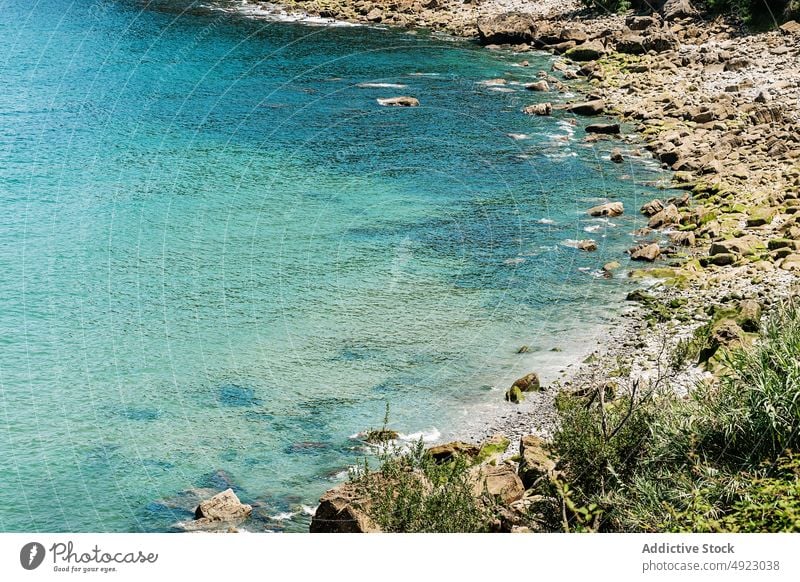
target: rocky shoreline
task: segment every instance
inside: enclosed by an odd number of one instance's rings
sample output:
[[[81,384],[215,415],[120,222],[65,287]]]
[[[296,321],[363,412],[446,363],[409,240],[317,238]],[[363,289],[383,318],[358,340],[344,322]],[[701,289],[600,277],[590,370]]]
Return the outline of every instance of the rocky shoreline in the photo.
[[[663,384],[682,396],[699,382],[714,382],[720,349],[749,343],[761,317],[784,298],[796,295],[800,253],[800,24],[791,21],[770,32],[750,33],[739,23],[700,14],[687,0],[669,0],[653,14],[595,15],[581,10],[578,2],[494,0],[463,3],[450,0],[303,0],[280,1],[285,10],[339,20],[404,27],[423,27],[478,39],[489,50],[545,50],[560,56],[533,91],[545,93],[566,89],[583,92],[583,100],[562,105],[536,102],[519,113],[546,116],[559,107],[576,115],[611,115],[636,128],[634,134],[621,136],[631,151],[615,151],[609,163],[624,163],[627,156],[648,152],[674,174],[674,187],[686,191],[686,195],[647,203],[640,209],[621,209],[612,201],[604,207],[586,210],[599,214],[638,211],[648,217],[648,227],[637,232],[637,243],[630,251],[631,258],[652,264],[628,275],[642,280],[642,290],[629,294],[631,305],[611,332],[605,348],[591,356],[562,381],[543,387],[531,379],[508,390],[508,411],[465,436],[467,446],[502,438],[510,442],[500,456],[515,473],[521,471],[520,444],[528,439],[549,437],[558,419],[554,402],[560,390],[592,398],[600,391],[609,398],[635,390],[635,386]],[[325,494],[318,513],[349,511],[347,484]],[[598,124],[585,138],[594,141],[619,134],[619,124]],[[604,265],[607,276],[618,276],[620,265]],[[682,353],[691,345],[701,353],[700,359]],[[592,241],[577,241],[583,251],[592,252]],[[325,532],[322,516],[312,530]]]

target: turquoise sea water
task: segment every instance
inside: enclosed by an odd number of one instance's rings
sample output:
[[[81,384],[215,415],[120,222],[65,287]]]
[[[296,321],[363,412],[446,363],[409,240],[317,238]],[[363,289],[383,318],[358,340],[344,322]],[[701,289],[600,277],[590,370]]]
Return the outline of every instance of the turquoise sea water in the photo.
[[[270,23],[164,0],[146,10],[137,1],[45,0],[34,3],[0,1],[0,419],[0,531],[163,531],[188,515],[173,498],[190,488],[235,486],[243,499],[259,504],[253,529],[303,530],[318,496],[365,452],[350,435],[381,423],[385,402],[391,402],[392,426],[406,435],[447,436],[488,405],[502,407],[502,391],[514,377],[536,368],[552,380],[563,362],[549,349],[592,349],[587,338],[624,294],[625,284],[592,274],[607,260],[621,260],[641,219],[633,211],[610,222],[588,218],[584,209],[608,198],[623,200],[630,211],[657,193],[649,183],[663,178],[656,167],[637,160],[617,167],[606,160],[613,143],[584,144],[582,119],[526,117],[520,107],[544,97],[521,87],[550,65],[550,56],[485,51],[468,42],[391,30]],[[420,108],[381,108],[375,99],[402,94],[418,96]],[[599,240],[599,252],[581,253],[560,243],[581,237]],[[482,82],[499,76],[517,82],[498,87]],[[531,354],[515,354],[521,344],[531,345]]]

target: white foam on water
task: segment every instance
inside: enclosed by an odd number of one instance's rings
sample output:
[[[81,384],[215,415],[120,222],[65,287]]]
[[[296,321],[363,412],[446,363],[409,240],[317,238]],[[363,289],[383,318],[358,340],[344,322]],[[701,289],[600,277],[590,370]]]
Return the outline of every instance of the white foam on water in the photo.
[[[298,512],[282,512],[277,514],[269,517],[271,520],[278,521],[286,521],[292,519]]]
[[[420,431],[408,434],[399,433],[399,439],[404,441],[411,442],[422,440],[424,442],[434,442],[441,438],[441,433],[437,428],[433,427],[430,431]]]
[[[545,218],[541,218],[536,221],[536,222],[540,224],[544,224],[549,225],[556,224],[554,220],[553,219]]]
[[[525,259],[520,257],[516,257],[514,258],[510,258],[503,261],[504,264],[508,265],[512,265],[519,264],[525,262]]]
[[[506,135],[511,138],[515,140],[525,140],[530,138],[530,135],[521,133],[507,133]]]
[[[342,21],[330,18],[315,16],[302,12],[288,12],[279,6],[266,3],[262,3],[254,4],[243,0],[240,5],[231,9],[221,7],[209,6],[213,10],[217,10],[227,12],[233,11],[247,17],[280,22],[292,22],[320,26],[330,26],[347,27],[362,26],[361,24]]]
[[[398,89],[407,87],[407,85],[398,83],[390,83],[372,82],[358,83],[356,87],[363,88],[396,88]]]
[[[583,228],[584,231],[590,233],[596,232],[600,230],[604,227],[603,226],[599,224],[595,224],[597,225],[591,225]]]
[[[300,506],[303,514],[311,516],[315,515],[316,511],[319,506],[313,507],[304,504]]]

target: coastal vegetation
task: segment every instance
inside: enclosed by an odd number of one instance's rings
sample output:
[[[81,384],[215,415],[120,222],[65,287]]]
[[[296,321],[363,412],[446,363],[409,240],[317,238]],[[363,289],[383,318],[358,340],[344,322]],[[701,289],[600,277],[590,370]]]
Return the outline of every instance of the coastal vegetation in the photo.
[[[590,393],[560,392],[557,398],[559,425],[549,444],[527,436],[518,456],[502,459],[507,442],[488,451],[442,446],[427,451],[421,441],[409,449],[388,446],[379,453],[379,468],[373,472],[367,462],[352,474],[350,484],[359,509],[365,512],[378,530],[398,532],[566,531],[729,532],[800,531],[800,349],[800,306],[788,300],[764,318],[754,343],[723,350],[715,379],[699,383],[684,397],[675,395],[667,369],[647,383],[633,381],[612,391],[603,385]],[[477,477],[488,468],[515,467],[526,490],[509,503],[503,498],[508,489],[490,491]],[[684,357],[697,359],[697,352]]]

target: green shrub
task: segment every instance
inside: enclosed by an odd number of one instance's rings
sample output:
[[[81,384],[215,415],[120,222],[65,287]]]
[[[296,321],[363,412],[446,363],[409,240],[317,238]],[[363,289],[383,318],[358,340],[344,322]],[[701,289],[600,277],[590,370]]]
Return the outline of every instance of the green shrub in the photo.
[[[429,533],[436,532],[457,533],[488,532],[493,521],[491,510],[474,491],[469,476],[469,463],[464,457],[458,456],[446,463],[438,464],[428,455],[421,440],[408,451],[390,445],[379,454],[380,468],[373,474],[366,460],[363,467],[351,473],[351,482],[355,483],[360,494],[366,497],[369,517],[385,532]]]

